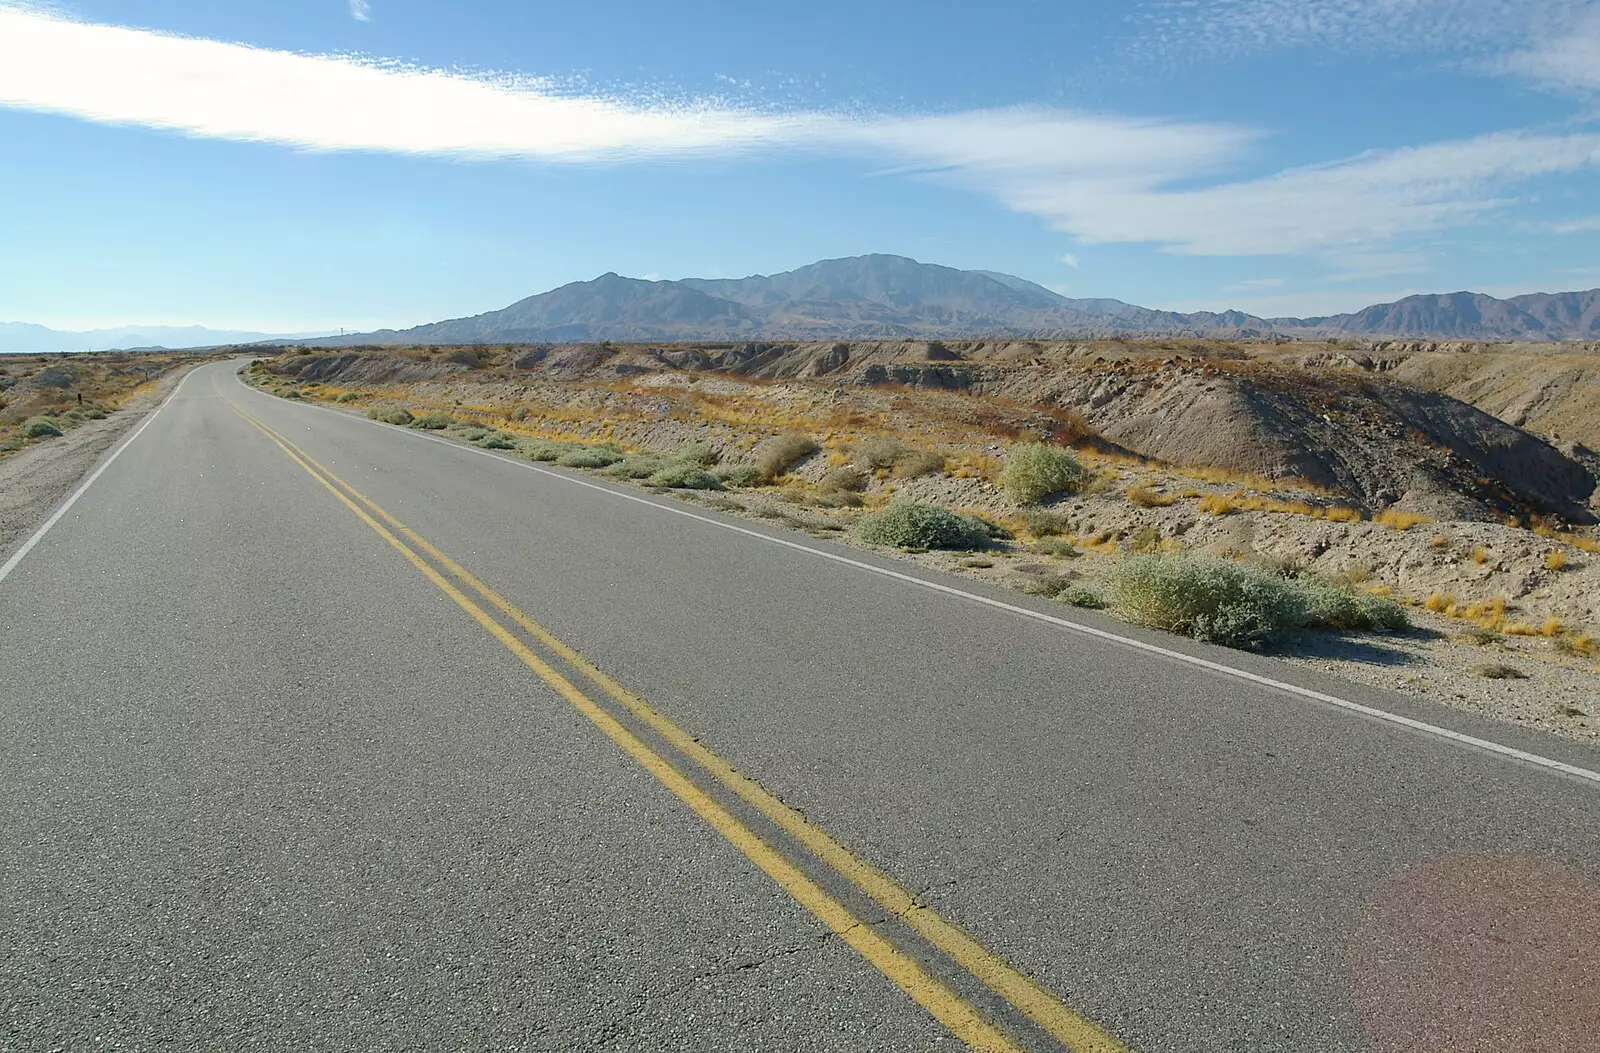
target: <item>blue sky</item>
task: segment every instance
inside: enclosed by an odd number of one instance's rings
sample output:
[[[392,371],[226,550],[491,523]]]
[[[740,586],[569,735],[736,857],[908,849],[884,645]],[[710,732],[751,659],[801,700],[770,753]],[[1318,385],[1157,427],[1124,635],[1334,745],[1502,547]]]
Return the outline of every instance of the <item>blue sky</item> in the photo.
[[[1416,292],[1473,289],[1498,295],[1600,286],[1600,0],[1156,0],[759,4],[614,1],[606,5],[422,0],[73,0],[45,5],[0,1],[0,317],[72,329],[126,323],[188,323],[285,331],[405,325],[492,309],[534,292],[611,270],[640,277],[741,276],[872,251],[1019,274],[1073,296],[1109,296],[1175,310],[1234,307],[1264,314],[1327,314]]]

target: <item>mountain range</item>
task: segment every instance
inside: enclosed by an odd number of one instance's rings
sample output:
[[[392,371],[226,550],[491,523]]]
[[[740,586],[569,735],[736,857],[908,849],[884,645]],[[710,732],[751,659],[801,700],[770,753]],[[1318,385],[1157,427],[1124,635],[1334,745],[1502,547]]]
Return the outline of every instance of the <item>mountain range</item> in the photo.
[[[1452,340],[1539,341],[1600,339],[1600,291],[1530,294],[1503,299],[1470,292],[1413,296],[1347,314],[1308,318],[1264,318],[1237,311],[1181,313],[1150,309],[1110,298],[1074,299],[1010,274],[926,264],[900,256],[878,254],[822,261],[779,274],[731,279],[642,280],[611,273],[530,296],[500,310],[403,329],[317,338],[211,330],[198,327],[127,327],[70,334],[22,323],[0,323],[0,353],[160,346],[174,348],[285,341],[330,346],[618,341],[653,342],[1190,335],[1222,337],[1409,337]]]
[[[790,340],[1093,335],[1332,336],[1405,336],[1454,339],[1550,341],[1600,338],[1600,291],[1523,295],[1503,300],[1472,292],[1415,296],[1348,314],[1313,318],[1263,318],[1237,311],[1180,313],[1149,309],[1112,299],[1073,299],[1016,276],[990,271],[959,270],[888,254],[822,261],[780,274],[732,279],[641,280],[612,273],[531,296],[496,311],[414,327],[312,341],[318,345],[520,343],[525,342]]]
[[[182,349],[289,339],[321,334],[270,334],[241,331],[216,330],[198,326],[142,326],[134,325],[84,331],[65,331],[23,322],[0,322],[0,353],[46,353],[138,348]]]

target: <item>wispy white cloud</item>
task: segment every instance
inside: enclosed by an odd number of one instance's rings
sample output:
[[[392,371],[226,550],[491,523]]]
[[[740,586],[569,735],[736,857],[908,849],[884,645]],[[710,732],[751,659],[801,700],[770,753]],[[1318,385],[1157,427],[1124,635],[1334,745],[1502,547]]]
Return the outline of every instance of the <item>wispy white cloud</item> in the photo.
[[[1251,156],[1262,134],[1236,125],[1083,114],[1045,107],[927,115],[871,116],[756,110],[717,101],[677,102],[561,92],[545,80],[425,69],[353,56],[314,56],[72,21],[0,2],[0,105],[210,138],[282,144],[302,149],[374,151],[465,159],[525,159],[548,163],[605,163],[803,151],[862,156],[889,173],[941,181],[986,195],[1085,243],[1144,242],[1189,255],[1321,254],[1353,276],[1398,272],[1395,256],[1374,270],[1390,241],[1479,219],[1504,205],[1519,182],[1600,164],[1600,133],[1508,133],[1380,152],[1245,180],[1223,178]],[[1278,0],[1236,0],[1245,6]]]
[[[1062,253],[1057,258],[1058,261],[1074,269],[1080,269],[1080,260],[1077,255],[1069,253]]]
[[[1600,232],[1600,215],[1587,217],[1571,219],[1552,223],[1549,228],[1552,233],[1561,234],[1566,234]]]
[[[365,150],[478,158],[529,158],[579,161],[717,153],[792,141],[815,133],[817,118],[762,115],[711,106],[641,106],[603,98],[562,96],[538,79],[465,75],[343,56],[312,56],[111,26],[79,23],[20,8],[0,6],[0,104],[114,123],[141,125],[202,137],[277,143],[319,150]]]
[[[1170,180],[1160,171],[1114,181],[1080,177],[1077,173],[999,170],[978,160],[954,173],[954,178],[994,194],[1012,209],[1037,215],[1083,242],[1147,242],[1189,255],[1249,255],[1364,252],[1398,238],[1469,223],[1507,204],[1506,189],[1522,181],[1600,165],[1600,133],[1543,134],[1507,132],[1410,148],[1371,152],[1340,161],[1283,171],[1266,177],[1190,189],[1169,189]]]
[[[1141,27],[1144,44],[1167,55],[1233,56],[1294,47],[1314,47],[1348,53],[1434,55],[1483,73],[1518,76],[1549,86],[1585,92],[1600,90],[1600,6],[1593,0],[1147,0],[1136,8],[1132,19]]]
[[[1574,24],[1591,5],[1591,0],[1146,0],[1133,16],[1159,43],[1205,53],[1240,53],[1299,46],[1313,46],[1349,52],[1463,54],[1493,54],[1529,41],[1549,39]]]
[[[371,21],[371,6],[369,0],[349,0],[349,13],[353,19],[364,22]]]
[[[1506,57],[1499,64],[1504,71],[1518,74],[1548,86],[1584,92],[1600,91],[1600,6],[1595,6],[1590,12],[1575,20],[1560,33],[1545,37],[1531,46]]]

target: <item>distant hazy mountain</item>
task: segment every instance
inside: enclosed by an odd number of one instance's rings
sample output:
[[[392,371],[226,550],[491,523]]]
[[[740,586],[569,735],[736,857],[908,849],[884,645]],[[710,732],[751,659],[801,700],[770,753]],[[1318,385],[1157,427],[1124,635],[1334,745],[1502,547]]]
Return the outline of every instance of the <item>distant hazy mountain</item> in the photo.
[[[127,326],[78,332],[62,331],[28,323],[0,322],[0,353],[36,353],[103,350],[121,348],[162,347],[176,349],[247,343],[279,339],[296,339],[309,334],[269,334],[240,331],[219,331],[197,326]]]
[[[868,339],[1094,334],[1379,335],[1506,340],[1594,339],[1600,336],[1600,292],[1525,295],[1504,301],[1473,293],[1412,297],[1352,314],[1320,318],[1262,318],[1236,311],[1179,313],[1149,309],[1111,299],[1071,299],[1018,277],[997,272],[960,270],[889,255],[868,255],[820,262],[779,274],[732,279],[639,280],[611,273],[526,298],[501,310],[411,328],[312,341],[321,345],[506,343],[552,341],[670,341]]]
[[[1288,328],[1298,327],[1354,335],[1398,334],[1447,338],[1541,340],[1592,339],[1600,336],[1600,288],[1583,292],[1526,294],[1502,300],[1486,295],[1466,292],[1410,296],[1394,303],[1371,306],[1354,313],[1323,318],[1270,320],[1274,326]]]

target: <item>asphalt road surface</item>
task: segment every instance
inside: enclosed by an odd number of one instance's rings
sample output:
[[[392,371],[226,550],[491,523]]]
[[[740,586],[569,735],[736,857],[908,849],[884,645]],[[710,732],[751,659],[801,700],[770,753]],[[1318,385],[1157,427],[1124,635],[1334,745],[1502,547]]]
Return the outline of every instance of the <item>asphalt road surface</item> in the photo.
[[[1600,1036],[1600,755],[1580,746],[1105,620],[587,477],[251,391],[227,362],[199,367],[0,582],[1,1049],[660,1049],[885,1050],[1595,1050]],[[1428,724],[1419,728],[1186,660],[1188,655]],[[1088,635],[1031,611],[1122,637]]]

